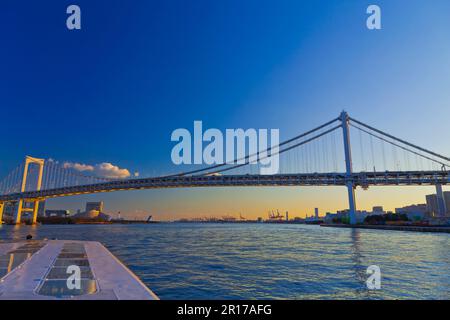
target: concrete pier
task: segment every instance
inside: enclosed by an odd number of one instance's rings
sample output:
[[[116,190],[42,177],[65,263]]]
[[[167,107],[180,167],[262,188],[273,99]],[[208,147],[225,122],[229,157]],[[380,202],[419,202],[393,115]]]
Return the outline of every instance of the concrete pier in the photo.
[[[412,226],[404,225],[357,225],[335,224],[322,224],[319,226],[323,227],[346,228],[372,229],[384,230],[401,231],[425,232],[444,233],[450,233],[450,226],[418,226],[410,225]]]

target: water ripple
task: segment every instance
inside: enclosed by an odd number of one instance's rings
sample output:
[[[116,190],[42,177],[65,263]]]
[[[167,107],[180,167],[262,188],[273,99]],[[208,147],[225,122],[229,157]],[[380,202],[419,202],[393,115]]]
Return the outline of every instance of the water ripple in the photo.
[[[0,226],[0,240],[5,241],[13,239],[24,239],[29,232],[36,238],[51,238],[100,241],[128,266],[162,299],[450,299],[450,235],[392,231],[327,228],[316,226],[269,224],[174,224],[125,225],[48,225],[36,227],[24,226]],[[379,265],[382,273],[382,289],[370,292],[366,287],[366,268],[372,264]]]

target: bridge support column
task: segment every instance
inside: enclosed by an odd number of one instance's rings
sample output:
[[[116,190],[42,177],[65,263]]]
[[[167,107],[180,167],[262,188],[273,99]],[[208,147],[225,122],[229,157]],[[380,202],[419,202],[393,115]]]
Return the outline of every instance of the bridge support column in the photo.
[[[4,203],[0,202],[0,226],[3,222],[3,217],[4,207]]]
[[[17,203],[17,207],[15,208],[14,221],[15,224],[20,224],[21,222],[21,217],[23,205],[23,199],[19,199]]]
[[[344,149],[346,166],[346,184],[348,192],[349,204],[349,221],[352,225],[356,224],[356,209],[355,190],[355,186],[353,180],[351,146],[350,141],[349,118],[347,112],[343,111],[340,116],[340,120],[342,124],[344,145]]]
[[[444,198],[444,196],[441,183],[436,185],[436,190],[437,204],[438,210],[437,215],[441,217],[445,216],[447,210]]]
[[[33,225],[37,223],[37,218],[39,206],[39,201],[34,201],[33,214],[32,219],[32,223]]]
[[[356,224],[356,207],[355,192],[355,188],[353,185],[353,183],[347,183],[348,196],[349,202],[349,221],[351,225]]]

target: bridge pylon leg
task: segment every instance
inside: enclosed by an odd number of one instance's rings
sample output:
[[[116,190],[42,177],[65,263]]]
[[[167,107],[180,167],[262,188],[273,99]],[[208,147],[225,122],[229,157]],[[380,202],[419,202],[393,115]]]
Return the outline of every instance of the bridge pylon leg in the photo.
[[[347,179],[346,185],[348,190],[349,206],[349,221],[352,225],[356,224],[356,207],[355,192],[355,188],[354,184],[352,180],[352,159],[350,138],[349,121],[349,116],[344,110],[341,114],[340,119],[342,126],[343,131],[344,149],[346,169],[346,181]]]
[[[349,223],[353,225],[354,224],[356,224],[356,207],[355,192],[355,188],[353,185],[353,183],[347,183],[348,194],[349,204]]]
[[[21,217],[23,205],[23,201],[24,200],[20,199],[17,204],[16,211],[15,209],[14,222],[16,224],[20,224],[21,222]]]
[[[39,206],[39,201],[34,201],[33,214],[32,219],[32,223],[33,225],[37,223],[37,218]]]
[[[0,202],[0,226],[3,222],[3,217],[4,207],[4,203],[2,202]]]

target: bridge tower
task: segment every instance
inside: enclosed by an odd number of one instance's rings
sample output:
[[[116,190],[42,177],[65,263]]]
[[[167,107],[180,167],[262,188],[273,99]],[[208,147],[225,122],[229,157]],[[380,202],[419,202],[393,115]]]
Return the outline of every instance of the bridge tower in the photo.
[[[25,162],[24,171],[23,173],[20,192],[25,192],[26,184],[28,173],[28,169],[30,164],[37,164],[39,167],[38,179],[36,189],[38,192],[41,188],[44,164],[44,159],[40,159],[31,157],[26,155]],[[16,211],[15,213],[14,220],[16,224],[21,224],[21,217],[23,209],[23,205],[24,199],[19,199],[17,205]],[[39,200],[34,200],[32,224],[36,224],[39,205]]]
[[[349,216],[350,224],[356,224],[356,209],[355,192],[355,188],[352,176],[353,171],[352,166],[352,160],[350,138],[349,121],[349,117],[346,111],[342,111],[340,116],[340,120],[342,124],[343,133],[344,149],[346,168],[346,184],[348,192],[349,206]]]

